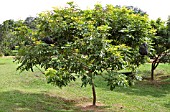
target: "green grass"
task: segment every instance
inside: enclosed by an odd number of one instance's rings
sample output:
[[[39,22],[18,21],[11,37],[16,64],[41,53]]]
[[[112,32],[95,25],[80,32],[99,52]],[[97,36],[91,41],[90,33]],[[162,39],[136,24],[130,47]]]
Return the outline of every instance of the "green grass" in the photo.
[[[87,86],[86,88],[80,88],[81,84],[80,80],[69,84],[69,86],[61,89],[57,87],[47,84],[45,78],[40,72],[36,71],[34,73],[30,72],[26,72],[20,73],[16,70],[17,64],[13,63],[11,58],[0,58],[0,112],[79,112],[84,110],[90,112],[96,111],[96,112],[100,111],[113,112],[111,111],[118,112],[170,112],[170,83],[169,85],[170,79],[170,65],[166,64],[160,64],[155,72],[156,76],[156,81],[151,83],[150,81],[146,80],[139,82],[134,86],[127,88],[122,88],[118,87],[112,91],[110,91],[106,84],[100,77],[95,80],[96,84],[97,98],[97,103],[104,105],[102,106],[94,108],[88,107],[84,106],[92,102],[91,86]],[[138,69],[139,73],[146,77],[150,77],[150,64],[145,64]]]

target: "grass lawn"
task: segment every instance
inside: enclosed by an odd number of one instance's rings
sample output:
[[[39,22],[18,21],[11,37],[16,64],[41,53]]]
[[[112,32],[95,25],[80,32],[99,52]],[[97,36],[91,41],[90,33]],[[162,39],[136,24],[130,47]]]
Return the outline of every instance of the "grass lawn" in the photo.
[[[85,88],[80,88],[81,84],[80,80],[69,84],[69,86],[64,88],[60,89],[59,88],[46,83],[44,76],[40,72],[36,71],[34,73],[30,72],[24,72],[20,73],[16,70],[17,64],[13,63],[12,58],[0,58],[0,112],[78,112],[82,111],[93,112],[137,112],[170,112],[170,65],[166,64],[160,64],[155,72],[156,77],[156,81],[152,82],[148,80],[144,80],[141,82],[139,82],[134,86],[127,88],[120,88],[118,87],[112,91],[110,91],[105,82],[102,82],[100,77],[95,80],[96,84],[97,98],[97,103],[99,106],[95,108],[86,105],[92,102],[92,96],[91,89],[90,85]],[[138,72],[143,75],[147,79],[150,75],[150,64],[146,64],[141,66]]]

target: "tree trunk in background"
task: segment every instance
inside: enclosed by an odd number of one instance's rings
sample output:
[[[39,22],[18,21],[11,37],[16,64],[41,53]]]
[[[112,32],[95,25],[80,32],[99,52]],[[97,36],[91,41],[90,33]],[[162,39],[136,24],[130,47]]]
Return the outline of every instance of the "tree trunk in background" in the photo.
[[[155,65],[156,64],[152,63],[151,72],[151,79],[153,82],[154,79],[154,75]]]
[[[154,70],[156,69],[160,62],[159,57],[160,56],[156,57],[152,63],[151,70],[151,80],[153,81],[155,79],[154,76]]]

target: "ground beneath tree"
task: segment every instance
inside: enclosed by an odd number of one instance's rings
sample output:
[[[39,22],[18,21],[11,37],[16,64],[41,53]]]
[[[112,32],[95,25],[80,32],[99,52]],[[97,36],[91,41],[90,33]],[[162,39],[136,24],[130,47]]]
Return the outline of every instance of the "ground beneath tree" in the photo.
[[[108,107],[103,104],[99,102],[96,103],[96,106],[94,106],[93,107],[92,102],[87,102],[85,103],[78,104],[75,106],[81,107],[79,108],[83,111],[87,111],[100,112],[108,112],[107,108]]]
[[[151,80],[151,78],[149,77],[145,77],[143,83],[153,85],[157,87],[161,87],[159,86],[170,84],[170,82],[165,80],[168,80],[170,77],[170,75],[157,75],[156,73],[155,80]]]

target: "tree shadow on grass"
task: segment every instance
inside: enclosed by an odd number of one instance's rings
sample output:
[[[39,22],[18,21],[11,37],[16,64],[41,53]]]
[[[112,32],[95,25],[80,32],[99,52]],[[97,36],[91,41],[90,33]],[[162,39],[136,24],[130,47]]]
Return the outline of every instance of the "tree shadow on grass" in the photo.
[[[162,97],[163,97],[170,93],[170,84],[167,82],[158,82],[154,81],[156,82],[146,81],[140,81],[142,82],[138,82],[133,86],[125,88],[123,87],[117,87],[112,91],[124,93],[128,95],[132,95],[145,96]],[[96,80],[96,84],[98,88],[102,88],[103,90],[110,91],[110,90],[106,83],[104,81],[102,84],[101,80],[103,79],[99,78],[97,79]]]
[[[35,93],[25,92],[17,90],[12,91],[0,92],[0,112],[2,111],[3,112],[79,112],[84,111],[84,109],[91,112],[95,112],[99,110],[102,110],[99,112],[104,112],[104,110],[109,107],[106,106],[101,106],[94,108],[89,108],[87,105],[87,108],[81,105],[77,105],[78,101],[73,99],[74,100],[66,99],[61,97],[55,96],[50,95],[46,93]]]
[[[152,82],[147,80],[146,82],[146,80],[144,81],[138,82],[133,86],[125,88],[121,87],[116,87],[113,91],[119,94],[120,93],[122,93],[126,95],[127,96],[132,96],[134,99],[134,95],[136,97],[142,98],[139,96],[143,96],[142,97],[144,96],[147,100],[147,97],[152,100],[153,98],[153,101],[156,97],[157,100],[160,99],[160,103],[163,101],[163,102],[165,102],[161,99],[165,99],[169,97],[166,96],[170,94],[170,85],[168,81],[170,80],[168,79],[165,80],[167,81],[159,81],[161,82],[154,81]],[[108,87],[106,82],[102,82],[101,80],[103,79],[99,78],[95,80],[96,82],[97,89],[98,88],[103,90],[101,91],[110,91],[109,87]],[[170,108],[170,99],[166,99],[169,101],[165,103],[163,103],[164,107],[169,108]],[[159,101],[157,101],[155,102],[158,102],[157,105],[158,103],[159,105]]]
[[[165,107],[170,108],[170,100],[166,105],[165,103]]]
[[[125,93],[129,95],[133,95],[144,96],[149,96],[156,97],[160,98],[158,97],[163,97],[170,93],[170,85],[162,84],[161,84],[158,82],[148,82],[150,83],[146,82],[138,82],[137,84],[131,87],[125,88],[119,88],[115,89],[116,92],[120,92]]]
[[[75,107],[75,103],[74,100],[69,100],[63,99],[65,98],[51,96],[47,94],[43,93],[27,93],[20,91],[16,90],[14,91],[0,92],[0,111],[7,112],[62,112],[67,111],[74,112],[79,110],[81,108]]]

